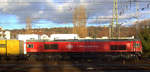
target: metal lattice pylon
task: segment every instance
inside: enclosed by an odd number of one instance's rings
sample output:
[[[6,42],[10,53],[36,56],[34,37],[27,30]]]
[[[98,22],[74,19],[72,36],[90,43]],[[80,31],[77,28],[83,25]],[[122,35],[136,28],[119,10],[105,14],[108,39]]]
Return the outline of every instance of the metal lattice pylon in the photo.
[[[112,23],[111,23],[111,31],[110,31],[110,36],[112,38],[114,37],[115,33],[118,33],[117,29],[116,29],[116,31],[114,30],[114,24],[116,27],[117,28],[118,25],[118,0],[113,0],[113,18],[112,18]],[[117,35],[118,35],[118,34]]]

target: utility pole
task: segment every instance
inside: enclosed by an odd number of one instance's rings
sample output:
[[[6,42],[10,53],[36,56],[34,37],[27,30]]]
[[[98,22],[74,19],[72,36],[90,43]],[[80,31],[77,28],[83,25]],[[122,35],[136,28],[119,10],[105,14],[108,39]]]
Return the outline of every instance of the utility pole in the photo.
[[[138,36],[139,32],[138,34],[139,30],[138,27],[139,29],[138,24],[139,17],[138,19],[139,11],[139,4],[137,0],[136,5],[136,13],[137,17],[136,15],[137,20],[136,24],[137,22],[136,27],[136,34],[137,38]]]

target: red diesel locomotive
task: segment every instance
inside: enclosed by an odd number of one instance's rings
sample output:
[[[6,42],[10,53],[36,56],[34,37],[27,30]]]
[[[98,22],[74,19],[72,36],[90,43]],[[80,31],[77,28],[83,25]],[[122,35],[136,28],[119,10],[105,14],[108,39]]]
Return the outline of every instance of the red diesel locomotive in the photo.
[[[54,41],[38,40],[29,40],[26,42],[26,46],[27,54],[33,55],[37,54],[38,55],[45,54],[49,55],[53,53],[53,54],[66,55],[72,55],[87,56],[92,54],[95,55],[109,55],[113,56],[120,55],[126,55],[124,56],[128,55],[133,56],[133,55],[140,56],[140,55],[142,52],[142,45],[140,41],[135,39],[85,39],[81,40],[58,40]]]

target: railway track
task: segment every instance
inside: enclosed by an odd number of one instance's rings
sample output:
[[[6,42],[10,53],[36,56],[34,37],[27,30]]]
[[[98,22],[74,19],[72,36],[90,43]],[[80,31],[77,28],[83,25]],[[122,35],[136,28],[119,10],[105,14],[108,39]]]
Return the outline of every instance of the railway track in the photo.
[[[62,72],[66,71],[64,72],[69,72],[73,70],[78,71],[95,71],[110,70],[149,70],[150,72],[150,65],[142,64],[143,65],[139,64],[141,65],[136,64],[138,65],[133,65],[125,64],[127,65],[122,65],[116,64],[118,65],[114,64],[102,64],[96,65],[86,64],[82,65],[84,64],[76,64],[78,65],[73,64],[72,66],[72,64],[58,65],[53,66],[55,65],[50,65],[46,64],[48,65],[38,64],[34,65],[30,64],[18,64],[20,65],[16,64],[9,64],[5,65],[7,64],[3,65],[1,63],[0,67],[1,67],[0,71],[9,71],[7,72],[12,71],[10,72],[15,71],[15,72],[18,71],[27,71],[25,72],[30,71],[28,72],[33,71],[31,72],[38,71],[43,72],[43,70],[46,70],[46,72],[53,71],[58,72]]]
[[[82,59],[76,60],[61,60],[57,59],[51,60],[47,59],[43,60],[40,61],[35,59],[36,58],[31,58],[28,60],[21,60],[17,61],[16,59],[12,60],[6,60],[8,61],[2,60],[1,59],[0,68],[0,72],[97,72],[102,71],[106,72],[113,71],[130,71],[128,72],[140,71],[138,72],[145,71],[143,72],[147,71],[149,72],[150,70],[150,60],[145,58],[139,61],[136,61],[140,63],[134,63],[127,61],[123,65],[123,61],[114,61],[108,62],[96,60],[80,60]]]

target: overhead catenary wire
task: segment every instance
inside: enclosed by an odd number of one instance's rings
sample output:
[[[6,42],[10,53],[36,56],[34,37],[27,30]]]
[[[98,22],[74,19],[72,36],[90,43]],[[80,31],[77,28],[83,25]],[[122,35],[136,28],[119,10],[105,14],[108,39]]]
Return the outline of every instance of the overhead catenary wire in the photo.
[[[111,3],[111,1],[110,2],[95,2],[95,1],[91,1],[93,4],[103,4],[103,3]],[[27,3],[27,2],[0,2],[0,3],[16,3],[17,4],[17,3]],[[29,3],[51,3],[51,2],[29,2]],[[124,2],[127,2],[130,3],[130,2],[135,3],[135,1],[134,0],[130,0],[130,1],[124,1]],[[72,2],[60,2],[58,1],[58,2],[54,2],[54,3],[72,3]],[[99,18],[98,17],[96,19],[99,19],[100,20],[100,19],[112,19],[112,18]],[[136,1],[139,2],[139,3],[142,2],[142,3],[145,2],[145,3],[150,1]],[[59,19],[63,19],[63,17],[60,17],[58,16],[58,17],[52,17],[52,18],[58,18],[59,17]],[[89,20],[95,19],[95,18],[88,18]],[[126,19],[126,18],[120,18],[118,17],[118,19]],[[82,2],[82,3],[88,3],[88,2]],[[65,18],[69,20],[70,18],[68,17],[68,18]],[[96,9],[91,9],[91,10],[96,10]],[[47,18],[47,19],[51,19],[51,17],[50,18]],[[51,9],[47,9],[47,10],[51,10]],[[147,7],[148,8],[149,5]],[[119,2],[120,3],[120,2]],[[38,5],[38,4],[37,4]],[[42,19],[42,18],[41,18]],[[46,18],[45,18],[46,19]]]

